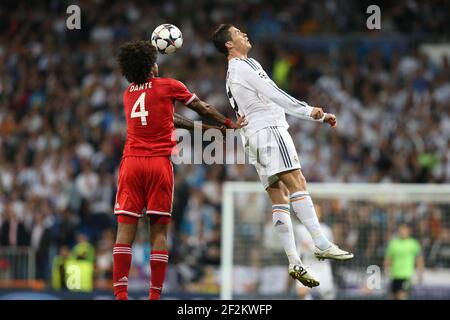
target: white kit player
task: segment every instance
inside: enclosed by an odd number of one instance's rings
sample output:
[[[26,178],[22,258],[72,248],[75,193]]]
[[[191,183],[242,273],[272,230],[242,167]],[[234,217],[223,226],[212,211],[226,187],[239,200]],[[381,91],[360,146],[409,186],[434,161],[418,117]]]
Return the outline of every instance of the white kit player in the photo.
[[[226,90],[232,107],[236,113],[247,118],[248,124],[246,128],[241,130],[241,135],[245,149],[248,154],[250,163],[254,165],[263,184],[272,202],[273,223],[282,242],[289,261],[288,271],[290,276],[298,280],[305,286],[312,287],[318,286],[319,282],[308,272],[299,257],[296,246],[290,214],[290,204],[296,215],[306,227],[314,241],[316,258],[321,259],[347,260],[353,258],[353,254],[342,250],[328,240],[322,231],[316,215],[312,201],[306,186],[306,181],[302,173],[295,146],[287,130],[288,126],[285,117],[285,112],[298,118],[328,123],[332,127],[336,127],[336,117],[332,114],[324,113],[322,109],[311,107],[307,103],[299,101],[278,88],[256,60],[247,56],[251,46],[247,35],[232,25],[222,24],[216,30],[213,37],[214,44],[218,50],[228,58],[228,69],[226,83]]]

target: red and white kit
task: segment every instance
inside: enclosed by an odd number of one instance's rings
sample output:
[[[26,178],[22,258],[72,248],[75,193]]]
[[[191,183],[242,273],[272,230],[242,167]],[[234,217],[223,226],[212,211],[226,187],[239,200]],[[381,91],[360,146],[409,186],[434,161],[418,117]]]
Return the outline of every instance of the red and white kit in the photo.
[[[119,171],[118,187],[114,212],[117,215],[126,215],[134,217],[142,217],[144,210],[148,214],[156,214],[166,216],[171,216],[173,195],[173,169],[170,157],[177,143],[173,137],[175,127],[173,122],[174,110],[174,102],[179,101],[186,105],[194,101],[195,95],[188,90],[184,84],[179,81],[168,78],[150,78],[146,83],[138,85],[132,83],[123,94],[123,102],[127,125],[127,136]]]

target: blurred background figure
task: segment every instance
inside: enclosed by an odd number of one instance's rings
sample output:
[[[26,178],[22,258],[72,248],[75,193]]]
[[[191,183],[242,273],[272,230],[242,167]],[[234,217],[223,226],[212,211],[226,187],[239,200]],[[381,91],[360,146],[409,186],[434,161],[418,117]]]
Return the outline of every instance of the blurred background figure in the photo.
[[[5,246],[25,246],[29,245],[29,238],[30,236],[25,227],[24,223],[18,219],[16,214],[13,209],[11,204],[7,203],[4,209],[4,217],[3,221],[1,225],[0,238],[0,245]]]
[[[421,283],[423,278],[424,266],[424,260],[419,242],[411,236],[410,228],[405,222],[398,226],[398,234],[393,239],[389,241],[384,264],[386,272],[391,280],[390,286],[390,291],[393,299],[399,300],[409,299],[413,283],[414,277],[417,271],[418,282]]]
[[[45,214],[42,212],[37,212],[35,215],[35,220],[32,227],[31,232],[31,237],[30,244],[32,248],[36,251],[36,279],[43,280],[47,281],[49,274],[49,251],[51,244],[51,233],[50,228],[46,225],[45,220]]]
[[[115,237],[114,233],[109,229],[108,229],[103,232],[95,250],[96,254],[95,267],[95,286],[98,288],[109,289],[112,285],[111,278],[112,280],[113,264],[113,260],[112,251],[114,243]]]
[[[299,298],[304,300],[319,299],[323,299],[330,300],[335,298],[336,294],[334,279],[332,271],[332,262],[328,260],[320,261],[314,256],[314,243],[306,227],[302,224],[298,223],[295,229],[295,232],[298,239],[297,247],[301,258],[303,262],[311,271],[320,283],[320,286],[311,289],[300,285],[296,283],[296,292]],[[330,226],[323,222],[323,215],[320,207],[316,205],[316,212],[322,229],[326,237],[333,242],[333,234]]]
[[[70,249],[64,245],[59,248],[58,254],[54,256],[52,264],[52,288],[55,290],[67,290],[66,275],[66,263],[69,258],[70,254]]]
[[[77,242],[70,252],[69,259],[65,262],[66,276],[66,283],[69,290],[88,292],[94,290],[94,283],[96,254],[94,246],[89,241],[88,237],[85,233],[81,232],[77,234]]]
[[[95,249],[89,241],[89,240],[88,236],[84,233],[80,232],[77,236],[77,242],[71,251],[71,258],[75,260],[84,260],[93,264],[95,261]]]

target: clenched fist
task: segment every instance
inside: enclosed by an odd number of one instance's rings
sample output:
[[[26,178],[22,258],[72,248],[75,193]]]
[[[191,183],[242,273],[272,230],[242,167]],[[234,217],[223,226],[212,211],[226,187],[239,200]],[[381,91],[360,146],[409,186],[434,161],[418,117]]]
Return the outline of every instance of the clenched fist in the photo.
[[[335,115],[330,113],[326,113],[324,118],[324,122],[329,124],[332,128],[335,128],[337,125],[337,120]]]

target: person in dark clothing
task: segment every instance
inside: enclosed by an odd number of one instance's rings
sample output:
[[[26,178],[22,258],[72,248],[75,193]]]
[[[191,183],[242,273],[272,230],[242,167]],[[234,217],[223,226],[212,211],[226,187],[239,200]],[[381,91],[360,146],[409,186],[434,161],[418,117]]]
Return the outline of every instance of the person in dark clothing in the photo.
[[[29,245],[29,235],[23,223],[17,217],[10,203],[6,203],[4,210],[4,219],[0,229],[0,246],[5,247],[23,247]],[[20,263],[22,256],[20,255],[13,254],[11,255],[7,255],[7,265],[11,266],[10,275],[11,279],[27,279],[27,269],[25,265]],[[5,250],[1,250],[6,252],[7,248]]]
[[[51,233],[50,229],[45,224],[45,216],[42,212],[38,212],[35,217],[34,223],[31,231],[30,242],[31,247],[35,250],[36,254],[36,279],[47,279],[48,268],[49,260],[49,251],[51,243]]]
[[[0,246],[25,246],[29,245],[29,235],[23,223],[24,222],[19,221],[17,217],[10,204],[6,204],[4,211],[5,218],[1,226],[0,237]]]

